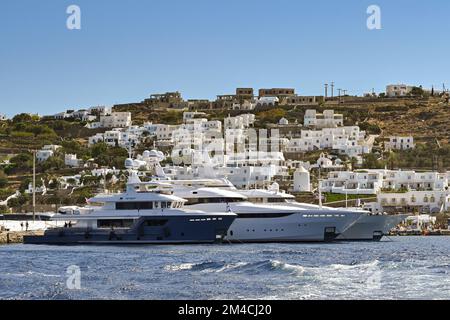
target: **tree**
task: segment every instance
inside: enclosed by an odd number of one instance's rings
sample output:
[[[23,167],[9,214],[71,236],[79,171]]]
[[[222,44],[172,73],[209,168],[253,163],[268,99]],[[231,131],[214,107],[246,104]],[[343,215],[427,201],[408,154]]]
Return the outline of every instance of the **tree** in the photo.
[[[4,172],[2,171],[0,171],[0,188],[5,188],[8,184],[8,178]]]
[[[13,117],[12,122],[13,120],[13,123],[30,122],[33,120],[33,119],[31,115],[26,113],[22,113]]]
[[[371,153],[363,156],[363,167],[369,169],[378,169],[383,168],[383,164],[380,160],[379,162],[377,155],[373,153]]]
[[[50,156],[42,165],[42,169],[45,171],[53,169],[59,170],[65,167],[65,164],[63,160],[59,157],[55,156]]]
[[[9,175],[14,174],[20,172],[30,172],[32,165],[33,161],[33,157],[31,153],[21,153],[17,155],[10,159],[10,163],[11,164],[6,167],[5,168],[5,172]]]
[[[21,194],[21,195],[16,198],[11,198],[13,199],[8,200],[8,207],[13,208],[20,208],[28,202],[30,196]]]
[[[101,155],[106,153],[108,148],[107,144],[103,142],[99,142],[101,143],[97,143],[92,146],[90,151],[93,158],[96,158],[100,156]]]
[[[414,96],[423,96],[425,92],[424,91],[422,87],[421,86],[419,87],[413,87],[411,90],[410,94]]]
[[[350,160],[351,169],[352,171],[355,170],[356,166],[358,163],[358,162],[357,158],[353,157]]]

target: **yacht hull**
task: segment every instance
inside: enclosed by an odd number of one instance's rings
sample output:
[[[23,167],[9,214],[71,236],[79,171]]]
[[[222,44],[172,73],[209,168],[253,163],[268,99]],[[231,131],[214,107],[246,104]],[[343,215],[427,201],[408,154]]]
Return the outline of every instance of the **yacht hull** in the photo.
[[[408,215],[364,215],[349,228],[344,232],[338,236],[336,240],[347,241],[380,241],[383,237],[389,233],[389,231],[406,219]]]
[[[274,218],[263,218],[259,217],[251,218],[251,214],[244,218],[238,214],[238,218],[233,222],[229,229],[225,241],[242,243],[251,242],[326,242],[334,240],[336,237],[347,229],[361,217],[361,213],[331,213],[319,212],[306,212],[290,214],[284,217]]]
[[[235,216],[226,215],[222,216],[209,216],[205,215],[199,216],[188,216],[152,217],[143,217],[137,220],[130,229],[100,229],[90,230],[75,228],[59,228],[46,231],[43,236],[24,236],[24,244],[68,245],[126,245],[149,244],[200,244],[221,242],[226,234],[229,227],[234,220]]]

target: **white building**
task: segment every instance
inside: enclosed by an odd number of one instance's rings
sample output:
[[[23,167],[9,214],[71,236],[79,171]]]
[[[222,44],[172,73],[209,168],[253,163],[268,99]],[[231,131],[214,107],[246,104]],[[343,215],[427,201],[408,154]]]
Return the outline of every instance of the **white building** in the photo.
[[[157,140],[172,140],[172,138],[173,132],[179,128],[179,126],[173,125],[159,124],[155,124],[156,128],[155,132]]]
[[[224,129],[244,129],[249,127],[253,125],[255,121],[255,115],[253,114],[244,114],[234,117],[228,116],[228,117],[224,119]]]
[[[183,115],[183,121],[186,122],[190,120],[194,119],[200,116],[206,116],[206,113],[202,112],[184,112]]]
[[[256,106],[274,106],[278,105],[280,101],[278,97],[277,97],[263,96],[265,97],[260,97],[260,98],[256,100]]]
[[[291,139],[286,149],[286,152],[293,153],[298,153],[310,151],[330,149],[335,150],[350,157],[358,157],[363,154],[370,153],[372,149],[373,145],[372,139],[365,139],[366,131],[360,131],[359,126],[348,126],[350,127],[325,128],[317,131],[311,130],[301,130],[301,138],[295,138]]]
[[[289,121],[285,118],[281,118],[278,123],[278,124],[282,126],[289,125]]]
[[[449,181],[450,173],[404,171],[398,170],[374,169],[369,170],[351,171],[337,171],[329,172],[327,179],[323,180],[322,187],[325,192],[345,194],[377,194],[385,190],[391,192],[399,190],[403,192],[410,191],[447,191],[449,188]]]
[[[378,204],[386,211],[407,212],[434,213],[438,213],[448,211],[450,208],[450,192],[447,190],[435,190],[423,191],[411,190],[411,191],[395,193],[380,193],[377,200]]]
[[[122,140],[122,133],[120,130],[116,129],[114,130],[106,131],[104,134],[104,142],[111,147],[118,146],[120,141]]]
[[[233,103],[232,108],[232,110],[245,110],[250,111],[255,109],[256,105],[256,103],[247,100],[242,103]]]
[[[95,134],[95,135],[88,138],[88,142],[89,146],[91,146],[97,143],[104,142],[104,134],[100,133]]]
[[[93,114],[95,113],[101,115],[110,115],[112,112],[112,107],[108,106],[95,106],[88,109],[89,114]]]
[[[61,112],[53,115],[52,117],[57,120],[71,119],[75,119],[83,121],[95,121],[97,117],[94,115],[92,115],[90,111],[86,110],[80,110],[76,111],[72,110],[66,110],[68,111]]]
[[[39,162],[43,162],[54,155],[54,153],[62,146],[54,145],[45,145],[42,149],[36,152],[36,160]]]
[[[413,87],[414,86],[411,86],[403,84],[396,84],[392,85],[388,85],[386,88],[386,95],[389,97],[401,97],[406,96],[412,91]]]
[[[323,128],[334,128],[338,127],[343,126],[343,114],[335,114],[333,110],[326,110],[322,113],[317,113],[316,110],[310,109],[306,110],[304,118],[304,127],[312,127],[320,129]]]
[[[131,126],[132,123],[131,114],[130,112],[114,112],[109,115],[101,115],[100,118],[100,127],[105,128],[123,128]]]
[[[294,172],[293,191],[296,192],[311,192],[310,173],[305,168],[301,167],[300,167]]]
[[[81,159],[77,159],[77,155],[75,154],[65,154],[65,165],[71,167],[73,167],[77,168],[82,166],[82,161]]]
[[[406,150],[413,149],[415,148],[414,139],[412,136],[398,136],[394,137],[389,137],[389,142],[386,142],[385,149],[389,151],[390,150]]]

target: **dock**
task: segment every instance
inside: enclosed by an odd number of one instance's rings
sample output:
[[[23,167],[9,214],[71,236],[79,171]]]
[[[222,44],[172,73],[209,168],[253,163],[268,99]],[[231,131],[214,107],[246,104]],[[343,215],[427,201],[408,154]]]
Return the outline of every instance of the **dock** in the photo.
[[[428,231],[416,230],[403,230],[401,231],[397,230],[393,231],[388,235],[393,236],[450,236],[450,230],[446,229],[440,229],[436,230]]]
[[[23,243],[23,237],[26,236],[39,235],[43,235],[44,231],[0,231],[0,245],[11,244],[19,244]]]

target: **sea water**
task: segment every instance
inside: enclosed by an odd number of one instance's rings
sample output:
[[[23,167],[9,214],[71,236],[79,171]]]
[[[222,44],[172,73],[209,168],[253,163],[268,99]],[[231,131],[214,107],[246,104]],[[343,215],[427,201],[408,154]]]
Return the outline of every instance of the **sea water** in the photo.
[[[342,242],[326,244],[245,244],[166,246],[58,246],[9,245],[0,247],[0,299],[450,299],[450,237],[394,237],[385,239],[381,242]],[[74,288],[70,284],[71,270],[79,270],[79,287]]]

